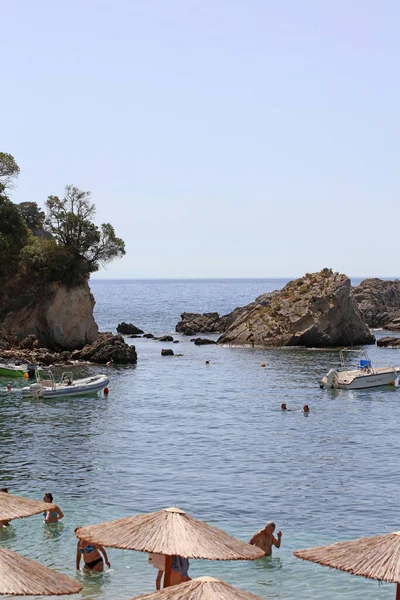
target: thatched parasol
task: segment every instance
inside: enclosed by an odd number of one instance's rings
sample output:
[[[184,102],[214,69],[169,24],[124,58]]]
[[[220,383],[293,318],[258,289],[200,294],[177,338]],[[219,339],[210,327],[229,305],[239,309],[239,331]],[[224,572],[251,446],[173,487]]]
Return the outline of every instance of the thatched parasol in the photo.
[[[383,535],[347,541],[310,549],[298,550],[293,553],[296,557],[350,573],[381,581],[397,582],[396,600],[400,600],[400,531]]]
[[[7,492],[0,492],[0,521],[7,521],[20,518],[32,516],[43,512],[56,509],[55,505],[50,503],[46,503],[42,501],[32,500],[27,498],[6,493]]]
[[[37,595],[41,596],[46,595],[63,595],[77,593],[82,589],[81,585],[73,579],[41,565],[35,561],[24,557],[10,550],[4,548],[0,548],[0,594],[5,595]]]
[[[259,597],[247,592],[234,587],[220,580],[210,577],[201,577],[184,583],[159,591],[140,596],[131,600],[226,600],[260,600]]]
[[[259,548],[238,540],[219,529],[202,521],[195,519],[179,508],[167,508],[157,512],[138,515],[96,525],[78,528],[76,534],[79,539],[113,548],[126,549],[167,555],[164,582],[164,588],[169,586],[172,561],[172,556],[177,555],[187,558],[215,560],[253,560],[265,555]]]

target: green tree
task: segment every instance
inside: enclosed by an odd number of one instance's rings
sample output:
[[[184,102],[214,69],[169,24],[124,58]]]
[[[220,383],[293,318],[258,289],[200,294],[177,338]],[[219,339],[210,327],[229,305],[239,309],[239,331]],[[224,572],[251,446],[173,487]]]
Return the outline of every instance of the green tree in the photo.
[[[55,240],[61,245],[65,245],[73,256],[84,261],[88,274],[96,271],[101,267],[114,259],[125,255],[125,245],[122,239],[118,238],[111,224],[102,224],[100,228],[92,221],[95,215],[95,205],[90,202],[90,192],[81,191],[76,186],[68,185],[65,189],[65,194],[63,200],[56,196],[49,196],[46,202],[47,214],[47,224]]]
[[[5,188],[11,186],[12,179],[18,177],[20,169],[14,158],[11,154],[0,152],[0,182]]]
[[[46,235],[44,228],[46,216],[44,212],[38,207],[37,203],[33,202],[21,202],[17,206],[21,214],[24,219],[27,226],[32,232],[36,236],[42,236]]]
[[[28,230],[22,217],[16,205],[10,201],[5,192],[5,188],[4,184],[0,184],[0,277],[11,273],[14,274],[21,250],[26,243],[28,238]]]

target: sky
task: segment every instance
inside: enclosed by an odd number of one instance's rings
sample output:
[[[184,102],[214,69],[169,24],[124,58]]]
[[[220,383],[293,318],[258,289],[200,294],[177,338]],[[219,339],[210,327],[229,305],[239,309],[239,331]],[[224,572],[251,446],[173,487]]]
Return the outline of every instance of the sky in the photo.
[[[112,263],[95,275],[102,278],[257,277],[299,276],[328,266],[352,276],[399,276],[400,123],[399,32],[400,4],[394,0],[239,0],[50,0],[0,0],[1,91],[0,96],[0,151],[12,153],[22,170],[11,199],[15,202],[33,201],[43,206],[48,195],[62,195],[66,183],[91,191],[97,211],[96,223],[111,222],[126,244],[127,256]]]

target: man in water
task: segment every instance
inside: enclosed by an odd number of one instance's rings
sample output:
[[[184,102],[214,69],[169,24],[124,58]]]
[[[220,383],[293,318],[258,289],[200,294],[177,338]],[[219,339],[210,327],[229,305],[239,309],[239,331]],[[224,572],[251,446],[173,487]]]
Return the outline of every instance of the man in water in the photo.
[[[272,546],[279,548],[281,544],[282,531],[278,531],[276,539],[273,534],[275,527],[275,523],[271,521],[266,524],[265,528],[256,533],[251,539],[249,543],[258,547],[264,551],[266,556],[272,554]]]

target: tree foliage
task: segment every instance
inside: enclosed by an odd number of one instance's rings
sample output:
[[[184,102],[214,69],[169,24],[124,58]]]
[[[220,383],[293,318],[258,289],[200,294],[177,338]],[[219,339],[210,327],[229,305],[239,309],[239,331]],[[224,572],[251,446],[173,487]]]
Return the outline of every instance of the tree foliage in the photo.
[[[65,194],[63,200],[56,196],[49,196],[46,202],[47,214],[48,214],[47,223],[50,231],[59,244],[66,246],[75,257],[80,258],[85,262],[88,274],[95,271],[115,258],[122,257],[125,253],[125,243],[117,237],[111,223],[102,224],[100,228],[95,225],[92,220],[95,214],[95,206],[90,201],[90,192],[81,191],[75,186],[70,185],[65,187]]]
[[[47,235],[44,228],[46,215],[38,206],[36,202],[23,202],[17,205],[17,206],[27,226],[32,232],[36,236],[42,236]]]
[[[18,261],[20,252],[23,247],[26,243],[28,238],[28,230],[22,217],[16,205],[12,203],[6,195],[4,185],[0,184],[0,275],[7,275],[13,272]]]
[[[18,177],[20,169],[14,158],[11,154],[0,152],[0,182],[4,187],[9,187],[12,179]]]

